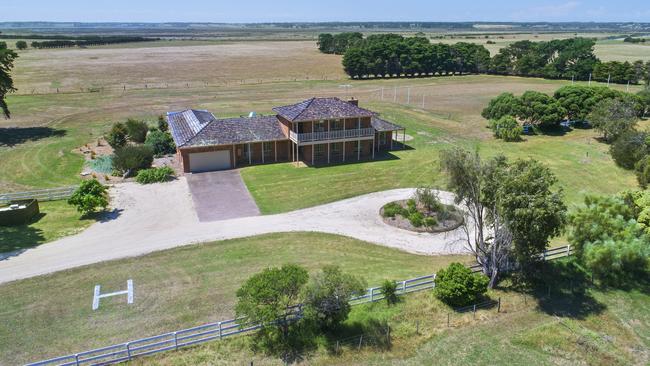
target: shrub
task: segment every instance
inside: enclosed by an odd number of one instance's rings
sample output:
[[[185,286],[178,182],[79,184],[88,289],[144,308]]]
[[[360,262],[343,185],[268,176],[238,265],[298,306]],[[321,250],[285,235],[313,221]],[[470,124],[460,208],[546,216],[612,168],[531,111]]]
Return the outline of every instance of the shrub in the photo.
[[[366,286],[365,282],[361,279],[351,275],[343,273],[338,266],[325,266],[320,273],[315,275],[305,289],[304,294],[304,313],[305,319],[322,329],[333,329],[346,320],[351,309],[351,306],[348,301],[351,296],[365,294]]]
[[[112,158],[113,168],[115,171],[126,176],[130,176],[137,173],[140,170],[150,168],[153,161],[153,150],[148,146],[133,146],[127,145],[116,150]]]
[[[136,181],[141,184],[148,184],[162,182],[168,181],[169,177],[174,176],[174,172],[172,168],[166,166],[158,168],[153,168],[141,170],[137,174]]]
[[[407,207],[408,213],[413,213],[417,212],[417,203],[415,199],[411,199],[407,200]]]
[[[16,48],[19,50],[24,50],[28,48],[26,41],[21,40],[16,42]]]
[[[402,206],[395,202],[391,202],[391,203],[386,204],[383,209],[383,217],[388,217],[393,218],[397,215],[404,215],[405,210]]]
[[[163,115],[160,115],[158,118],[157,124],[158,128],[161,132],[168,132],[168,125]]]
[[[498,96],[490,101],[488,106],[483,110],[481,114],[484,118],[489,119],[499,119],[505,116],[512,116],[516,115],[519,109],[521,104],[519,98],[515,97],[512,93],[503,93]]]
[[[125,124],[128,136],[131,141],[138,143],[144,143],[145,141],[148,130],[148,126],[145,122],[132,119],[128,119]]]
[[[415,211],[416,212],[411,212],[408,217],[410,223],[415,227],[420,227],[424,225],[424,216],[421,212]]]
[[[381,293],[383,294],[384,298],[389,305],[397,303],[398,299],[397,294],[397,282],[390,280],[385,280],[380,287]]]
[[[650,244],[643,238],[630,237],[623,240],[607,240],[590,244],[585,247],[585,265],[599,280],[608,285],[620,285],[628,283],[638,278],[645,278],[650,267]]]
[[[508,142],[513,141],[518,141],[522,138],[519,136],[523,133],[523,129],[514,117],[510,116],[505,116],[497,120],[490,120],[489,124],[489,128],[492,129],[496,138],[501,139]]]
[[[423,187],[416,190],[415,196],[415,200],[421,205],[429,212],[436,212],[440,211],[445,208],[440,201],[437,192],[431,188]]]
[[[635,165],[635,170],[638,183],[641,188],[646,189],[650,183],[650,156],[646,156],[638,161]]]
[[[162,132],[158,130],[153,131],[148,133],[145,140],[145,145],[150,146],[153,150],[155,156],[158,157],[169,154],[173,154],[177,150],[171,135],[166,132]]]
[[[436,226],[438,224],[438,220],[436,218],[432,217],[426,217],[425,219],[424,217],[423,225],[428,228],[432,228]]]
[[[126,126],[122,123],[118,122],[118,123],[113,124],[111,130],[106,138],[107,142],[113,149],[117,149],[126,145],[127,141],[127,131]]]
[[[100,182],[95,179],[83,181],[68,200],[68,204],[76,206],[77,210],[84,215],[94,212],[98,208],[104,210],[108,205],[107,187],[102,185]]]
[[[487,291],[489,281],[488,277],[478,273],[473,273],[470,269],[459,263],[451,263],[447,268],[439,271],[436,277],[436,285],[434,290],[436,297],[448,305],[456,307],[469,305],[477,302]]]

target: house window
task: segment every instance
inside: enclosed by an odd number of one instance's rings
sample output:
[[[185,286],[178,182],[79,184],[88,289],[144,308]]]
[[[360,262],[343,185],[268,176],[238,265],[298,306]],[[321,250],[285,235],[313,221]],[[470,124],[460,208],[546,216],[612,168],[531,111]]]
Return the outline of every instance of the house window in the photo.
[[[326,145],[324,144],[316,144],[318,145],[313,145],[315,150],[314,151],[315,155],[320,156],[324,155],[326,151]]]
[[[263,145],[263,153],[265,157],[265,158],[270,156],[272,151],[272,142],[264,142]]]
[[[357,144],[354,145],[354,153],[360,153],[361,151],[361,141],[357,141]]]
[[[314,132],[325,132],[326,130],[326,122],[322,120],[321,121],[315,122],[314,125]]]
[[[340,154],[342,149],[342,144],[336,143],[332,143],[330,147],[331,151],[331,154],[336,155]]]
[[[387,133],[385,132],[380,132],[380,136],[379,134],[380,140],[380,145],[386,145],[387,135]]]
[[[330,123],[330,129],[333,130],[342,130],[344,129],[343,120],[332,120]]]

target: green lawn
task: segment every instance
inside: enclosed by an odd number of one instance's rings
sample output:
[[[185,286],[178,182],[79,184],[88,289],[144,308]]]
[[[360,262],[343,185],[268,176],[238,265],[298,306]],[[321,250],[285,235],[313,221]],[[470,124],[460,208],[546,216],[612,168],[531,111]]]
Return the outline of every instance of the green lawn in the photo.
[[[95,221],[91,218],[81,218],[75,207],[68,205],[66,201],[52,201],[48,202],[39,202],[40,213],[30,224],[18,226],[12,226],[8,227],[0,226],[0,253],[29,248],[41,244],[80,232]]]
[[[317,233],[289,233],[267,235],[191,246],[153,253],[145,256],[107,262],[0,285],[0,352],[5,363],[15,364],[125,341],[214,321],[232,318],[236,291],[245,279],[264,268],[289,263],[295,263],[305,266],[312,272],[327,264],[335,264],[352,273],[365,277],[370,285],[376,285],[386,278],[403,279],[433,273],[453,260],[468,261],[468,256],[418,256],[344,237]],[[93,287],[100,283],[103,292],[115,291],[125,288],[127,279],[134,279],[135,303],[127,307],[124,298],[113,298],[102,300],[98,311],[91,311]]]
[[[316,339],[315,344],[302,351],[305,363],[315,365],[343,364],[348,365],[565,365],[581,364],[610,366],[615,365],[646,365],[650,360],[650,296],[647,285],[627,291],[587,288],[585,292],[569,290],[570,277],[561,283],[552,282],[551,298],[546,297],[546,291],[528,293],[520,292],[505,283],[505,287],[488,292],[492,299],[501,299],[500,313],[494,308],[478,310],[475,319],[472,313],[457,313],[438,301],[431,292],[422,292],[402,297],[403,301],[391,308],[382,302],[354,307],[349,319],[337,333]],[[282,361],[276,357],[255,353],[251,349],[252,336],[242,336],[137,360],[135,364],[150,365],[181,365],[244,364],[281,365]],[[391,343],[378,342],[386,337],[370,338],[381,331],[385,333],[386,325],[391,327]],[[360,334],[376,343],[358,348]],[[342,353],[335,355],[331,352],[338,340],[342,346]],[[447,327],[448,313],[451,327]]]

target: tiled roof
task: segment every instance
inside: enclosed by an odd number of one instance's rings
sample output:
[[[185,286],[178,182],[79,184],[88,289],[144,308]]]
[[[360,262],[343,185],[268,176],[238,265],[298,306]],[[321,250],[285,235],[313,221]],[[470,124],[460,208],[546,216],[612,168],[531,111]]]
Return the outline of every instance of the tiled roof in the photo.
[[[198,146],[223,145],[231,144],[283,140],[287,139],[287,137],[282,129],[279,121],[276,116],[258,116],[256,117],[248,117],[217,119],[209,123],[183,145],[183,147]]]
[[[216,119],[213,114],[205,110],[194,110],[190,109],[188,110],[173,112],[168,112],[167,115],[168,124],[174,141],[177,146],[183,146],[188,141],[199,133],[203,128]]]
[[[371,122],[372,127],[377,131],[381,132],[386,131],[394,131],[401,130],[404,128],[403,127],[388,121],[382,119],[375,115],[375,116],[372,117]]]
[[[273,108],[273,110],[283,117],[292,122],[310,121],[326,119],[341,118],[350,118],[369,117],[374,116],[372,112],[354,105],[352,103],[346,102],[334,97],[335,98],[312,98],[296,104],[280,107]]]

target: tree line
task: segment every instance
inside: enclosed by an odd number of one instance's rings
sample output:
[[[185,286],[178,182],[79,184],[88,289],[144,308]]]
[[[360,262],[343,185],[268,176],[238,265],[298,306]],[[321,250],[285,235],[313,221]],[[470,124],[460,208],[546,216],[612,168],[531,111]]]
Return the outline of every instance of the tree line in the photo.
[[[72,40],[70,39],[62,39],[39,41],[35,41],[31,42],[31,47],[39,49],[50,48],[83,47],[89,46],[104,45],[136,42],[155,41],[159,40],[159,38],[152,38],[133,36],[90,36],[85,38]]]
[[[406,37],[396,34],[371,35],[365,38],[359,32],[347,32],[334,35],[325,33],[318,36],[318,45],[320,52],[343,55],[343,67],[351,78],[421,76],[479,73],[560,79],[609,81],[615,83],[650,83],[650,62],[601,62],[594,54],[595,40],[586,38],[577,38],[536,42],[525,40],[516,42],[502,49],[493,57],[483,45],[473,43],[459,42],[455,44],[431,43],[427,37]]]
[[[10,118],[10,112],[5,99],[7,94],[16,91],[10,72],[12,70],[14,61],[18,56],[14,51],[8,48],[6,42],[0,42],[0,108],[5,118]]]

